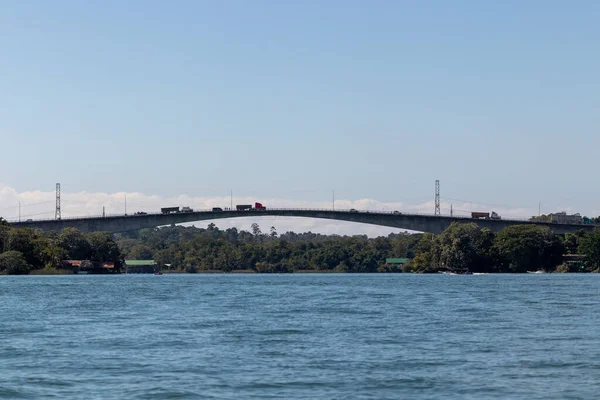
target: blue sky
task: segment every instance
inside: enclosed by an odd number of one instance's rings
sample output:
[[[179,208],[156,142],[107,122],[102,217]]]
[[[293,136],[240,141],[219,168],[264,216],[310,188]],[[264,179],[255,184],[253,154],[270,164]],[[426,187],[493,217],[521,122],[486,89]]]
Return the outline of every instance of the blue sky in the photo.
[[[295,1],[2,1],[0,7],[0,184],[20,192],[39,190],[51,192],[58,181],[68,192],[139,192],[147,195],[208,197],[228,195],[230,190],[249,198],[328,202],[334,188],[339,199],[421,203],[432,200],[435,178],[441,181],[443,199],[473,201],[483,205],[536,208],[540,200],[546,212],[568,209],[587,214],[600,213],[595,150],[600,146],[600,54],[598,50],[600,2],[594,1]]]

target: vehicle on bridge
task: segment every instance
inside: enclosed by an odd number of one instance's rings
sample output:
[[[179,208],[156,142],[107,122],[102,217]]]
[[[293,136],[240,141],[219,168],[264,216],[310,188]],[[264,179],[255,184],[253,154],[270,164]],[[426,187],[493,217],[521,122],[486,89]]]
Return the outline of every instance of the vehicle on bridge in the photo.
[[[479,218],[487,219],[500,220],[501,218],[496,212],[492,211],[491,214],[488,212],[473,212],[471,213],[471,217],[475,219],[481,219]]]
[[[194,211],[192,208],[188,207],[182,207],[180,210],[180,207],[165,207],[160,209],[162,214],[182,213],[190,213]]]
[[[224,210],[220,207],[213,207],[212,210],[214,212],[220,212]]]
[[[142,211],[137,211],[139,212],[135,212],[134,215],[147,215],[147,213]]]
[[[266,210],[266,206],[265,206],[258,202],[254,202],[254,207],[250,204],[236,205],[236,209],[237,211],[254,210]]]

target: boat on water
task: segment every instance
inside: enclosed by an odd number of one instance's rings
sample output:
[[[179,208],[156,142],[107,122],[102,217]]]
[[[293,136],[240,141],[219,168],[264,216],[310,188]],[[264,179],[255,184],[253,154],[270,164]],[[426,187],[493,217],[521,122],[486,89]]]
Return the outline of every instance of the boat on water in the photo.
[[[527,271],[528,274],[542,274],[547,272],[543,270],[538,270],[536,271]]]
[[[470,275],[474,274],[467,269],[455,269],[453,270],[447,270],[439,271],[437,272],[443,274],[448,275]]]
[[[162,275],[164,274],[160,271],[157,271],[153,274],[156,275]]]

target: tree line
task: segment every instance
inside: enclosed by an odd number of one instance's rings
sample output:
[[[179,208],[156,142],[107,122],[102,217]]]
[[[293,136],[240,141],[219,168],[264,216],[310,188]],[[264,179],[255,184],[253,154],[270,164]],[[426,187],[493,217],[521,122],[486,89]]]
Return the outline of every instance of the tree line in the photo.
[[[188,272],[198,272],[210,270],[230,271],[244,269],[259,272],[327,271],[346,272],[370,272],[385,271],[394,267],[385,265],[385,258],[390,257],[414,257],[414,249],[421,235],[399,234],[391,234],[386,237],[370,238],[363,235],[351,236],[323,235],[310,232],[306,233],[287,232],[279,235],[274,227],[270,228],[268,233],[262,233],[258,224],[253,224],[251,232],[234,228],[222,230],[211,223],[206,229],[202,228],[175,226],[151,229],[143,229],[137,232],[118,235],[117,241],[127,259],[154,259],[159,265],[169,264],[171,269]]]
[[[233,228],[221,230],[212,223],[204,228],[174,226],[151,229],[120,235],[117,240],[126,258],[153,259],[160,264],[169,264],[171,269],[189,272],[212,270],[231,271],[237,269],[250,269],[260,272],[327,271],[346,272],[414,272],[427,273],[443,271],[497,273],[520,272],[542,270],[550,272],[598,272],[600,268],[600,232],[555,235],[548,227],[532,225],[520,225],[508,227],[496,233],[479,227],[474,223],[462,224],[454,223],[440,235],[424,234],[391,234],[386,237],[369,238],[363,235],[352,236],[326,235],[288,232],[279,235],[273,226],[268,233],[263,233],[258,224],[253,224],[250,232]],[[565,254],[582,254],[584,259],[579,263],[564,263]],[[410,258],[403,266],[386,264],[386,258]]]
[[[600,272],[600,231],[556,235],[547,227],[532,225],[519,225],[508,227],[496,233],[480,228],[475,223],[453,224],[441,234],[391,234],[385,237],[369,238],[365,235],[345,236],[287,232],[280,235],[273,226],[265,234],[256,222],[249,231],[232,228],[222,230],[212,223],[205,228],[174,226],[148,229],[113,235],[104,232],[82,233],[71,227],[58,233],[12,227],[0,218],[0,274],[26,274],[35,269],[50,268],[61,269],[63,259],[100,261],[112,261],[119,270],[124,259],[150,259],[173,270],[184,272],[251,270],[264,273],[273,272],[319,271],[340,272],[406,272],[429,273],[441,271],[501,273],[540,270],[551,272]],[[386,264],[386,258],[409,258],[404,265]],[[565,262],[565,254],[581,254],[581,262]]]
[[[112,235],[104,232],[83,233],[73,228],[67,228],[59,233],[43,231],[25,228],[13,228],[4,220],[0,217],[0,274],[27,274],[36,269],[61,269],[63,265],[63,260],[90,260],[96,262],[114,262],[117,269],[121,268],[121,252]]]
[[[417,245],[416,255],[410,267],[416,272],[435,272],[440,270],[480,272],[487,273],[502,273],[511,272],[520,273],[541,270],[548,272],[600,272],[600,231],[596,230],[587,234],[583,230],[575,234],[556,235],[548,227],[533,225],[518,225],[507,227],[496,233],[480,228],[474,223],[462,224],[454,223],[440,235],[424,234]],[[578,261],[565,263],[566,254],[578,254]]]

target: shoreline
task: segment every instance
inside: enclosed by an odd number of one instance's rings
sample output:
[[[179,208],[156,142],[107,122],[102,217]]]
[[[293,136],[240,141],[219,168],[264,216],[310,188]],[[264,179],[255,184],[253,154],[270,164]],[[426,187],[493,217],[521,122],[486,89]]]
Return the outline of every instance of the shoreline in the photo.
[[[277,272],[269,272],[259,273],[255,270],[246,269],[242,270],[225,271],[219,270],[207,270],[195,272],[175,271],[161,271],[163,275],[177,275],[181,274],[198,275],[212,275],[216,274],[229,275],[265,275],[278,274],[282,275],[305,274],[327,274],[336,275],[338,274],[351,275],[357,274],[353,272],[343,272],[327,270],[299,270],[285,273]],[[70,270],[66,269],[55,270],[50,269],[31,270],[29,274],[20,276],[44,276],[67,275],[155,275],[152,273],[121,273],[99,274],[77,274]],[[534,275],[593,274],[599,273],[593,271],[589,272],[555,272],[535,273],[529,272],[523,273],[503,272],[466,274],[448,274],[452,275],[525,275],[523,274]],[[426,273],[415,272],[365,272],[359,274],[380,275],[447,275],[439,272]],[[0,274],[0,276],[17,276],[17,274],[13,275],[5,274]]]

